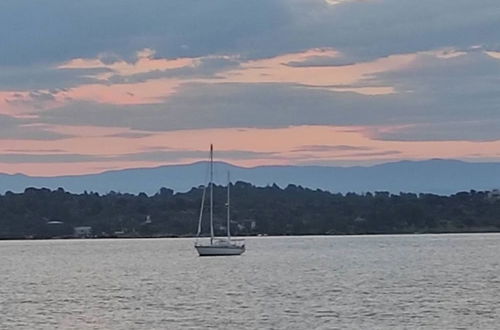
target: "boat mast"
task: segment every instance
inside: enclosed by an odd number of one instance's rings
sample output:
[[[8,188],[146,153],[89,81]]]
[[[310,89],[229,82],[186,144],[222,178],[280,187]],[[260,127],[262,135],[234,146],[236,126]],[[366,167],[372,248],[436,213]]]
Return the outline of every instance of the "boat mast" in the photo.
[[[210,198],[210,227],[211,241],[211,245],[213,242],[214,237],[213,218],[213,146],[211,143],[210,148]]]
[[[230,173],[228,170],[227,177],[228,184],[227,187],[227,235],[229,241],[230,239],[230,183],[231,185],[230,177]]]
[[[198,238],[201,234],[202,226],[203,212],[205,201],[206,190],[206,186],[207,185],[203,186],[203,190],[201,202],[199,218],[197,234],[196,235]]]

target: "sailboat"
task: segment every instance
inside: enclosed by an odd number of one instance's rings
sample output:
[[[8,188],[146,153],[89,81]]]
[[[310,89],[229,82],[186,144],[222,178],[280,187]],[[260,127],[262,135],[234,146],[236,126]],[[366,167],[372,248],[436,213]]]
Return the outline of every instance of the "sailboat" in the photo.
[[[203,192],[199,217],[197,236],[195,247],[200,256],[216,256],[241,255],[245,250],[245,244],[244,240],[238,239],[231,239],[230,228],[230,183],[229,172],[228,174],[227,197],[227,237],[215,237],[214,232],[213,209],[213,144],[210,147],[210,180],[208,185],[210,196],[210,240],[200,242],[199,240],[201,233],[203,213],[205,201],[206,190],[206,186],[204,187]]]

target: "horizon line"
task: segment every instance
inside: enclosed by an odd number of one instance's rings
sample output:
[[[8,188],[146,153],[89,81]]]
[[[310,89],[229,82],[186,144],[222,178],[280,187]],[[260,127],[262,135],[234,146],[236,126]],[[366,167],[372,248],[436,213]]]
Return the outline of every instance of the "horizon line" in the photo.
[[[405,159],[384,161],[366,165],[338,165],[294,164],[282,165],[284,164],[273,164],[250,166],[244,166],[238,165],[225,161],[214,161],[214,163],[227,165],[242,169],[250,169],[276,167],[276,168],[283,167],[306,168],[306,167],[327,168],[358,168],[356,167],[369,168],[388,164],[405,163],[420,163],[434,161],[444,161],[475,164],[500,164],[500,161],[474,161],[451,158],[428,158],[426,159]],[[0,175],[9,176],[24,176],[34,178],[47,178],[70,177],[78,177],[96,175],[115,172],[141,170],[151,170],[166,167],[176,167],[191,166],[199,164],[208,163],[208,160],[201,160],[188,163],[166,164],[152,166],[128,167],[113,169],[107,169],[100,171],[77,174],[57,175],[32,175],[20,172],[10,173],[0,172]]]

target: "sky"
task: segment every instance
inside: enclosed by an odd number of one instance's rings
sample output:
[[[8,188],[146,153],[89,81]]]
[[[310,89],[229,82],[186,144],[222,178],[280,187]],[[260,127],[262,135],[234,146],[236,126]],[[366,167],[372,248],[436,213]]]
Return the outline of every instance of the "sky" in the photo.
[[[1,0],[0,5],[0,172],[42,176],[73,175],[119,169],[190,163],[206,159],[210,143],[214,143],[216,159],[242,166],[275,165],[322,165],[343,166],[366,165],[403,160],[450,158],[476,162],[500,161],[500,4],[497,0],[279,0],[83,0]]]

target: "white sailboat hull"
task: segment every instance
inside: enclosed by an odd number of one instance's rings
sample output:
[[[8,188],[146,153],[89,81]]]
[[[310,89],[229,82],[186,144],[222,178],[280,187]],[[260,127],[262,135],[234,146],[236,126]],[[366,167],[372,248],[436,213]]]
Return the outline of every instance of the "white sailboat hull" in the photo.
[[[197,245],[199,246],[195,246],[195,247],[199,254],[199,256],[221,256],[236,255],[240,255],[245,251],[245,247],[243,246],[225,246]]]

